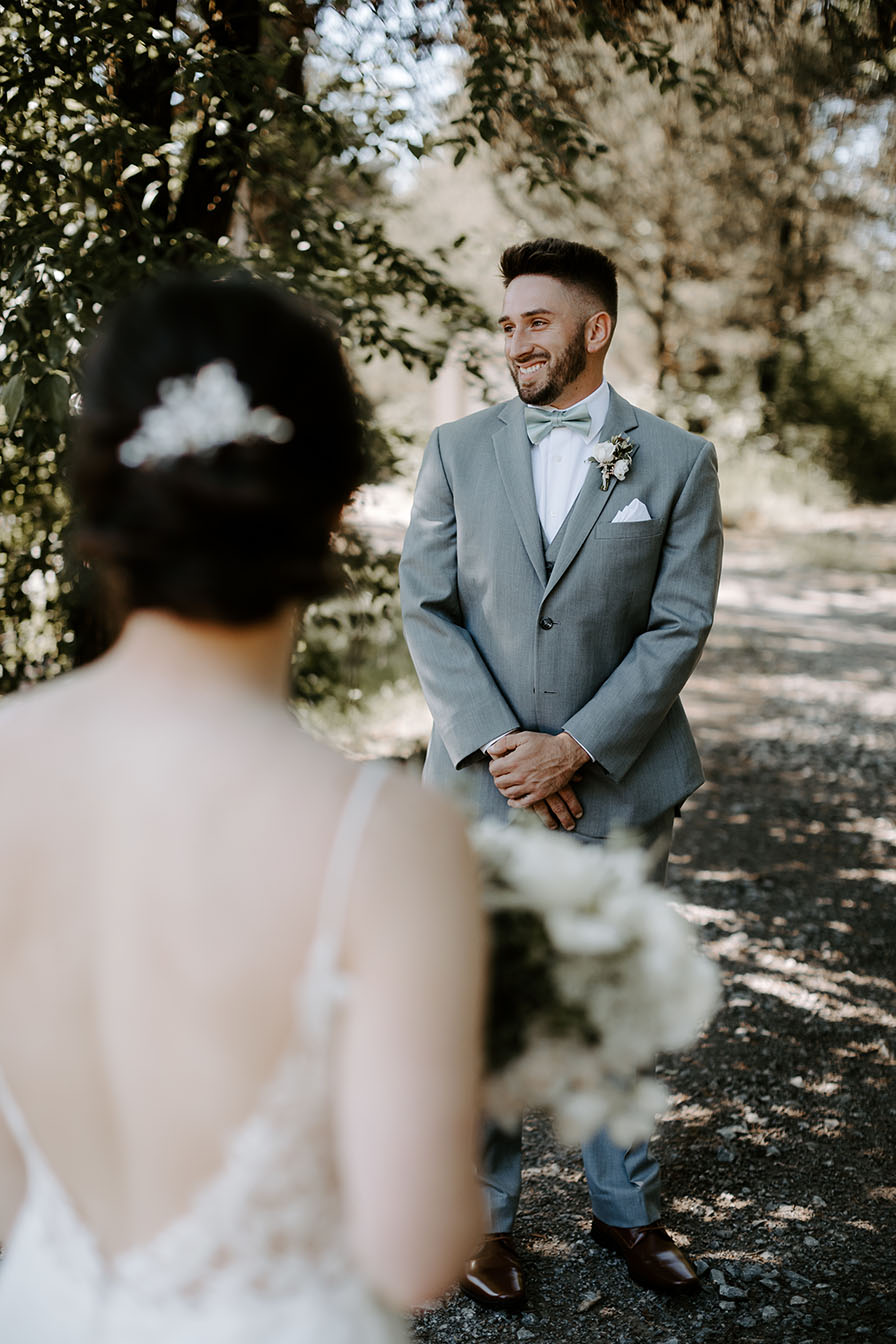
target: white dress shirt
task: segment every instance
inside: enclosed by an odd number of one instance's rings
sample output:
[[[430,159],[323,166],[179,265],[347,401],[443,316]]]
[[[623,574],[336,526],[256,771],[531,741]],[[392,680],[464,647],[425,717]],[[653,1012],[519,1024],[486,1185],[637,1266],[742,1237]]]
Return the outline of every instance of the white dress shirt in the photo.
[[[547,433],[538,444],[532,445],[532,468],[537,510],[549,544],[557,534],[583,485],[590,467],[588,460],[608,414],[609,406],[609,385],[603,380],[599,387],[578,405],[587,405],[591,415],[591,428],[586,436],[576,429],[561,425]]]
[[[587,405],[591,415],[591,426],[587,435],[563,425],[553,429],[541,439],[540,443],[532,445],[532,467],[537,509],[542,526],[549,544],[559,531],[583,484],[591,465],[588,459],[607,417],[609,406],[609,385],[604,380],[597,389],[577,405]],[[487,754],[500,737],[489,742],[481,749]]]

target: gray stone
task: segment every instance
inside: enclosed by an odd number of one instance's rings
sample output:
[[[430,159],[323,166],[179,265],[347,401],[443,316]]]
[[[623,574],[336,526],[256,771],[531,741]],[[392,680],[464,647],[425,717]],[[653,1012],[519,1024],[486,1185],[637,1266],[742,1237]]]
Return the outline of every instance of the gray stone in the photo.
[[[790,1298],[790,1306],[801,1306],[807,1304],[807,1300],[804,1296],[795,1295]]]
[[[760,1314],[763,1320],[767,1321],[774,1320],[779,1315],[777,1308],[770,1305],[762,1308]]]
[[[764,1286],[770,1290],[776,1291],[780,1286],[779,1282],[768,1274],[761,1276],[760,1281]]]
[[[717,1268],[713,1268],[710,1272],[710,1277],[711,1281],[719,1285],[724,1284],[727,1282],[724,1272]]]
[[[531,1340],[536,1338],[535,1333],[524,1327],[517,1331],[517,1338],[523,1340]]]
[[[724,1299],[738,1299],[743,1298],[747,1295],[745,1290],[729,1284],[721,1284],[719,1291],[719,1295]]]
[[[706,1274],[709,1268],[708,1262],[702,1259],[697,1259],[694,1263],[695,1268],[698,1275],[702,1276]]]
[[[750,1315],[745,1315],[737,1319],[737,1324],[742,1328],[748,1329],[754,1327],[756,1324],[756,1318]]]

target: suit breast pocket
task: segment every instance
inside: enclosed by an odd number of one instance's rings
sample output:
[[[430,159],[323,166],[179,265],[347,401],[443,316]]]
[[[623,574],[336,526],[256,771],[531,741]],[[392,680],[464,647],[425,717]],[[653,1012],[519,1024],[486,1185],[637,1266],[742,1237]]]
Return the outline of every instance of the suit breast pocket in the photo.
[[[591,532],[593,538],[602,542],[620,543],[625,545],[639,544],[661,538],[665,530],[665,521],[660,518],[642,521],[611,523],[597,522]]]
[[[589,537],[587,547],[588,561],[604,583],[613,586],[628,602],[651,592],[659,561],[665,530],[665,522],[659,518],[641,522],[596,524]]]

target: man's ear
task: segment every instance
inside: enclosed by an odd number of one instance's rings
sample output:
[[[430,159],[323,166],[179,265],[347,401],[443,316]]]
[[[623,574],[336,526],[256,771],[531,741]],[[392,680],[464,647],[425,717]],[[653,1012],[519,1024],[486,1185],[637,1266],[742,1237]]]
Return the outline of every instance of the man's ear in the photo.
[[[609,314],[604,311],[599,311],[587,319],[585,327],[585,338],[586,348],[589,353],[597,353],[605,349],[609,344],[612,333],[612,321]]]

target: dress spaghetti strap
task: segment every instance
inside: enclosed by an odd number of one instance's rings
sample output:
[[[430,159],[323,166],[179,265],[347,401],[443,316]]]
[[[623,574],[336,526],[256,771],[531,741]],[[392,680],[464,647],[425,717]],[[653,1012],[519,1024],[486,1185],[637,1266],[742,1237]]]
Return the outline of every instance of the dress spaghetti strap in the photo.
[[[349,791],[334,833],[319,903],[316,928],[311,943],[307,963],[307,973],[304,979],[306,1008],[317,1014],[321,1006],[319,997],[322,987],[328,983],[339,986],[341,981],[338,969],[348,912],[351,883],[371,812],[388,773],[384,762],[373,762],[360,766]]]
[[[36,1149],[28,1127],[20,1108],[7,1083],[2,1067],[0,1067],[0,1115],[4,1119],[11,1134],[30,1166]]]

